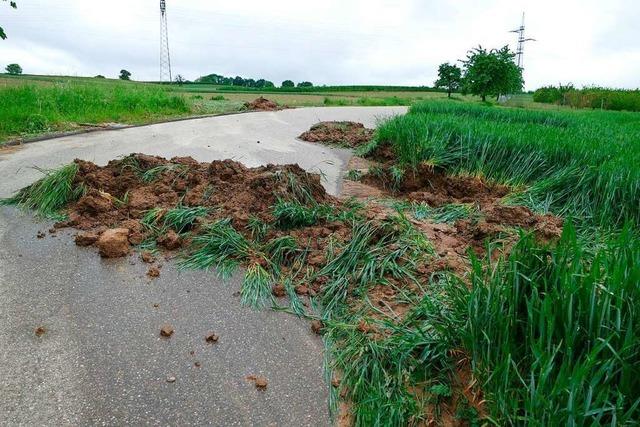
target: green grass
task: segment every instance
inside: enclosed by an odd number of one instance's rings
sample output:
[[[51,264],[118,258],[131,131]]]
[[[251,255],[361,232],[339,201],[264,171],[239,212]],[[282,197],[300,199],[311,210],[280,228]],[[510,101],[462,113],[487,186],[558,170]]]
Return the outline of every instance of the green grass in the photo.
[[[84,186],[74,186],[74,180],[78,170],[78,165],[74,162],[56,169],[50,170],[39,169],[44,175],[44,177],[32,184],[20,190],[13,196],[9,198],[0,200],[0,204],[9,205],[16,205],[20,207],[34,210],[41,215],[55,219],[61,219],[65,216],[60,211],[69,203],[76,200],[83,195],[85,190]]]
[[[375,143],[368,147],[369,152],[379,143],[391,143],[401,165],[415,166],[421,161],[440,167],[453,174],[463,173],[479,176],[510,185],[520,190],[514,199],[535,209],[542,206],[559,215],[574,217],[588,224],[619,227],[628,219],[640,226],[640,153],[640,121],[635,113],[597,112],[577,112],[571,113],[547,112],[479,106],[461,103],[433,101],[415,104],[407,115],[394,117],[379,125]]]
[[[494,263],[489,260],[475,262],[471,279],[473,287],[468,302],[468,328],[464,328],[464,341],[470,351],[491,411],[500,424],[527,425],[635,425],[640,418],[640,257],[640,241],[628,229],[592,254],[582,247],[571,227],[567,229],[555,248],[537,244],[531,236],[522,238],[507,259]]]
[[[97,124],[107,122],[132,123],[142,123],[162,118],[183,116],[191,113],[191,105],[187,100],[159,86],[130,83],[113,83],[109,84],[89,82],[70,81],[53,83],[47,86],[30,84],[11,86],[0,89],[0,140],[20,135],[37,134],[68,129],[83,123]]]

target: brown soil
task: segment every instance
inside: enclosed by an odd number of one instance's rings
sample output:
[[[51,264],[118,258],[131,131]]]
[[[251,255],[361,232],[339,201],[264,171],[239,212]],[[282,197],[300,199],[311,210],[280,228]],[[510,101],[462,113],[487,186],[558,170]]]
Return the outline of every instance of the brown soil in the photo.
[[[166,324],[162,326],[160,330],[160,335],[163,337],[168,338],[172,336],[174,332],[174,328],[170,325],[168,324]]]
[[[244,103],[245,109],[253,111],[275,111],[281,108],[274,102],[267,99],[263,97],[259,97],[253,101]]]
[[[212,333],[208,333],[205,337],[205,341],[208,343],[214,343],[218,342],[219,338],[215,333],[211,332]]]
[[[184,206],[203,206],[212,208],[207,220],[231,218],[233,227],[244,230],[251,215],[269,223],[274,220],[271,209],[278,198],[289,199],[296,196],[295,189],[289,185],[290,179],[297,181],[301,187],[307,188],[311,196],[320,203],[340,203],[326,193],[320,182],[320,176],[308,173],[296,165],[275,166],[269,165],[250,169],[240,163],[230,160],[199,163],[191,158],[175,158],[168,160],[162,158],[137,154],[125,159],[111,161],[107,166],[100,167],[90,162],[75,160],[79,167],[75,185],[84,185],[87,190],[85,195],[67,207],[69,220],[56,224],[56,228],[71,227],[81,230],[76,237],[76,243],[80,246],[97,245],[103,257],[123,256],[129,253],[130,245],[137,245],[150,236],[149,230],[145,229],[139,221],[150,208],[160,208],[163,212],[176,206],[181,199]],[[169,230],[157,238],[158,246],[170,250],[179,249],[185,242],[174,230]],[[140,176],[140,172],[129,166],[134,160],[143,171],[161,167],[168,168],[158,174],[155,180],[146,183]]]
[[[373,137],[375,131],[364,127],[362,123],[346,121],[325,121],[313,125],[310,129],[299,136],[300,139],[309,142],[313,142],[342,145],[350,147],[356,147],[370,142]]]
[[[261,390],[265,390],[268,384],[267,379],[261,376],[250,375],[245,378],[248,380],[254,382],[255,385],[257,389]]]
[[[148,270],[146,275],[152,278],[156,278],[160,276],[160,271],[158,267],[156,266],[151,266]]]

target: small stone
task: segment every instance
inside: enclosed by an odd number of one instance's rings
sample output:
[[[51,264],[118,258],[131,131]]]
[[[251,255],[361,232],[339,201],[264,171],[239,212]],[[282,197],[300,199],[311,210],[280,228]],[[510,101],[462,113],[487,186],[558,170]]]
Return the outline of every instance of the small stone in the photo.
[[[201,363],[197,361],[195,363],[194,361],[194,366],[199,368],[200,366],[201,368]]]
[[[42,231],[38,231],[36,236],[39,240],[40,239],[44,238],[46,234]]]
[[[217,343],[219,339],[219,338],[215,333],[211,332],[212,333],[207,334],[205,338],[205,341],[208,343]]]
[[[176,381],[176,377],[172,376],[168,376],[166,380],[167,382],[172,383]]]
[[[46,333],[46,328],[42,326],[38,326],[35,330],[35,335],[38,337],[40,337]]]
[[[154,303],[153,306],[154,308],[158,308],[159,306],[159,304],[158,303]]]
[[[161,327],[160,334],[163,338],[164,337],[168,338],[172,336],[174,332],[174,328],[170,325],[168,324],[166,324]]]

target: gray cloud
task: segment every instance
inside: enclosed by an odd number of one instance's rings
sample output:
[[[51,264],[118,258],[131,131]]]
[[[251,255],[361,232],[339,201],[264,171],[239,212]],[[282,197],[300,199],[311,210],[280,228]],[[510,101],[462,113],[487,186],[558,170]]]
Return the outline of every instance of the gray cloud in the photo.
[[[203,0],[167,1],[173,71],[191,79],[210,73],[267,78],[278,83],[285,79],[308,80],[321,84],[433,84],[438,63],[463,58],[467,49],[477,46],[498,47],[516,40],[508,31],[518,25],[522,9],[527,11],[527,29],[539,40],[526,46],[525,77],[528,89],[557,81],[635,88],[640,86],[640,28],[635,22],[640,6],[636,0],[571,0],[560,2],[549,0],[501,0],[441,2],[432,0],[387,1],[329,0],[311,3],[288,0],[271,2],[257,1],[212,2]],[[0,20],[10,39],[0,43],[0,64],[18,61],[29,74],[103,75],[115,77],[121,68],[128,68],[136,79],[152,80],[158,77],[159,12],[157,0],[113,0],[109,2],[70,0],[18,0],[18,11],[0,4]]]

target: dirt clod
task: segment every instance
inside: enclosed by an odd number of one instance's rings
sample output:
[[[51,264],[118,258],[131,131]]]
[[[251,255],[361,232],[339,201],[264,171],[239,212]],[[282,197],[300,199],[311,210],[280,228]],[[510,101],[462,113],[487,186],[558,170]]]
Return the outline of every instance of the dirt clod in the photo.
[[[323,332],[324,324],[319,320],[313,320],[311,323],[311,329],[314,333],[318,334],[322,334]]]
[[[168,338],[172,336],[174,332],[174,328],[170,325],[168,324],[166,324],[162,326],[160,330],[160,335],[163,337]]]
[[[309,142],[316,142],[328,144],[334,144],[343,145],[351,147],[357,147],[370,142],[374,134],[374,130],[366,128],[362,123],[347,121],[325,121],[313,125],[310,129],[299,136],[300,139]]]
[[[107,258],[114,258],[126,256],[130,252],[130,247],[128,239],[129,230],[125,228],[117,228],[113,229],[110,229],[101,234],[96,243],[98,247],[100,256]]]
[[[275,111],[279,109],[278,105],[274,102],[267,99],[263,97],[259,97],[253,101],[245,103],[244,106],[247,110],[258,111]]]
[[[89,231],[82,231],[75,235],[75,244],[79,246],[90,246],[94,244],[98,240],[99,234],[95,232]]]
[[[272,286],[272,293],[274,296],[279,298],[282,297],[286,296],[286,291],[285,287],[281,284],[277,284]]]
[[[208,333],[205,337],[205,341],[210,344],[217,343],[219,339],[219,336],[212,332],[210,333]]]
[[[46,233],[42,231],[38,231],[36,235],[37,238],[40,239],[44,238],[46,235]]]
[[[151,252],[145,251],[143,251],[140,255],[141,258],[143,262],[147,263],[151,263],[155,262],[156,259]]]
[[[156,278],[160,276],[160,271],[158,267],[156,266],[151,266],[148,270],[146,275],[152,278]]]
[[[248,380],[254,382],[255,385],[258,390],[265,390],[267,387],[268,383],[266,378],[261,376],[251,375],[250,375],[245,378]]]
[[[169,230],[166,234],[163,235],[158,238],[157,243],[161,246],[169,250],[173,250],[177,249],[182,245],[182,241],[179,235],[173,230]]]
[[[43,336],[46,332],[46,328],[43,326],[38,326],[35,330],[35,334],[38,338],[39,337]]]

